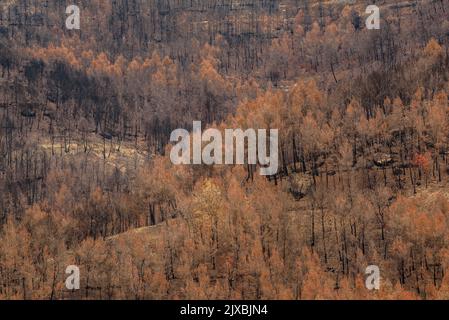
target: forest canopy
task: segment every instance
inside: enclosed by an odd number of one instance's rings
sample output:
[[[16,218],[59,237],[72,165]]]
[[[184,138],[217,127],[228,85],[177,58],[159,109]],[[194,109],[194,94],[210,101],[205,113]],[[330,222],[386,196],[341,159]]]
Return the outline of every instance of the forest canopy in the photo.
[[[449,0],[369,1],[269,0],[113,0],[109,1],[11,0],[0,3],[0,299],[449,299],[449,41]],[[174,165],[170,159],[170,135],[177,127],[191,131],[193,121],[202,121],[204,128],[279,129],[279,169],[276,174],[260,176],[257,162],[240,165]],[[380,290],[366,290],[364,273],[368,265],[379,265],[382,279]],[[66,7],[75,3],[81,8],[81,30],[65,29]],[[367,30],[365,9],[373,1],[381,9],[381,29]],[[80,266],[80,290],[67,290],[65,269],[70,265]]]

